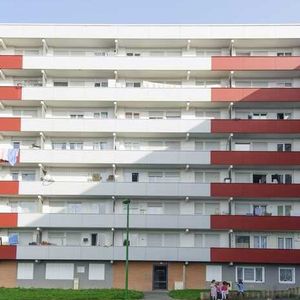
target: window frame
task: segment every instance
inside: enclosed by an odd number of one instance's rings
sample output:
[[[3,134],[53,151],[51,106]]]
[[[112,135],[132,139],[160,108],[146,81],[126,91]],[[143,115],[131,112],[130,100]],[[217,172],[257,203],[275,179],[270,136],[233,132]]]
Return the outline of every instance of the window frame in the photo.
[[[293,267],[279,267],[278,270],[278,282],[281,284],[295,284],[296,282],[295,278],[296,276],[295,268]],[[288,269],[292,270],[292,281],[281,281],[280,274],[281,276],[280,271],[284,269]]]
[[[236,281],[237,283],[239,279],[241,279],[246,283],[256,283],[258,284],[265,283],[265,267],[261,266],[236,266],[235,271],[235,275]],[[244,270],[245,268],[254,269],[254,280],[245,280]],[[256,270],[257,268],[261,268],[262,270],[262,281],[256,281]],[[243,278],[238,278],[238,268],[242,268],[243,272]]]

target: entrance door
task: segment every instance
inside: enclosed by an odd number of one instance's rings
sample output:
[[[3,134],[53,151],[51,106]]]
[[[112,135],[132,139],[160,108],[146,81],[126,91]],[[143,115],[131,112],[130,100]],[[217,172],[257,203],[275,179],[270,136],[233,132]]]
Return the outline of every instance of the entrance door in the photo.
[[[168,275],[167,269],[167,265],[154,265],[153,268],[153,290],[165,290],[167,289]]]

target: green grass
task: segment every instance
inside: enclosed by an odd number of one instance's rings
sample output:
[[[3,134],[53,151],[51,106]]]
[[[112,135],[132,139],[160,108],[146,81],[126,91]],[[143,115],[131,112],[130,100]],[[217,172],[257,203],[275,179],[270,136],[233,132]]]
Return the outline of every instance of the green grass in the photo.
[[[210,290],[206,289],[201,290],[199,289],[187,289],[183,290],[173,290],[169,292],[169,296],[172,298],[176,299],[193,300],[198,300],[200,295],[200,292],[203,291],[207,292]]]
[[[92,289],[84,290],[52,289],[14,288],[0,288],[0,300],[107,300],[114,299],[119,300],[124,299],[124,290],[120,289]],[[141,292],[131,290],[129,293],[129,299],[143,299],[143,293]]]

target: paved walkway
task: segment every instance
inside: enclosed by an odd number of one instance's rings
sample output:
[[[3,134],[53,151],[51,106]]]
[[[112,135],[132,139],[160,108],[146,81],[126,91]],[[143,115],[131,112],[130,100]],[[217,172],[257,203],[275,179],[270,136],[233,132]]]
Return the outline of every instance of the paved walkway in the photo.
[[[167,292],[145,292],[144,295],[145,295],[144,299],[149,300],[168,300],[173,299],[169,297]]]

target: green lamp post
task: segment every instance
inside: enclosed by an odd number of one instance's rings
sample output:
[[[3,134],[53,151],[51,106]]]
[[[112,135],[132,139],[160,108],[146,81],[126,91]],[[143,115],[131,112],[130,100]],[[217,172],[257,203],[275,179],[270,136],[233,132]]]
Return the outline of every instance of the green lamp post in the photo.
[[[126,256],[125,273],[125,299],[128,300],[128,275],[129,251],[129,213],[130,199],[127,199],[123,201],[123,204],[126,205],[127,216],[126,229],[126,244],[125,242],[126,248]]]

